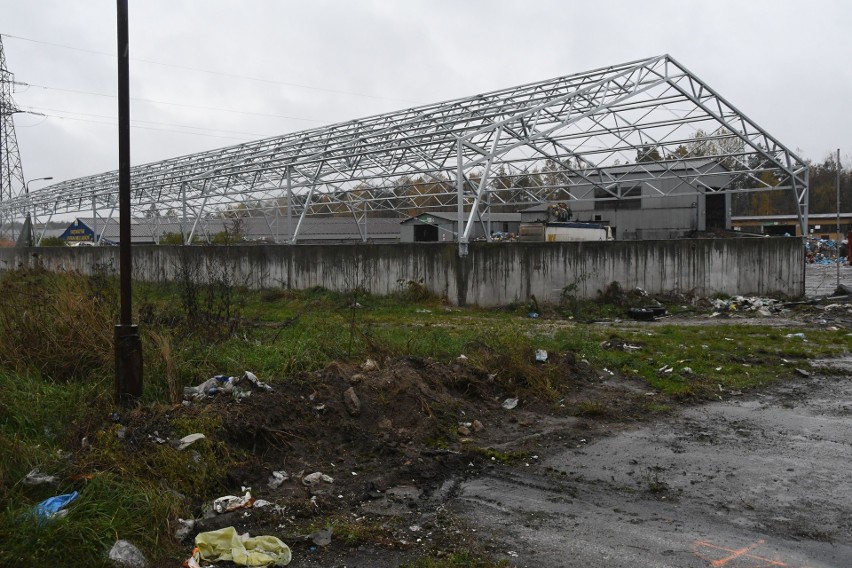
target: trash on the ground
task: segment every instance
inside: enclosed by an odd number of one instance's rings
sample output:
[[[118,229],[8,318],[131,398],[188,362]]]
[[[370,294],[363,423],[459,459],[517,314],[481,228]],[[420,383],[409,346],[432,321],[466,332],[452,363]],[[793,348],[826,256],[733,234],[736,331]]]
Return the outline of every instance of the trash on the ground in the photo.
[[[806,338],[805,334],[800,332],[801,333],[790,333],[785,335],[785,338],[793,338],[806,339]]]
[[[716,311],[715,316],[720,313],[742,311],[756,311],[762,316],[766,317],[782,310],[784,306],[784,302],[769,298],[736,296],[729,299],[714,299],[711,304]]]
[[[462,354],[455,359],[458,361],[464,363],[468,361],[468,357],[466,355]]]
[[[221,497],[214,500],[213,505],[214,510],[219,514],[243,508],[251,508],[254,500],[248,490],[242,497],[230,495]]]
[[[271,386],[266,383],[261,381],[252,373],[248,371],[245,371],[243,378],[246,379],[255,386],[264,390],[268,392],[274,390]]]
[[[534,311],[532,311],[528,313],[528,317],[534,319],[539,318],[539,313]]]
[[[684,367],[681,372],[684,373],[688,374],[692,374],[693,372],[692,368],[690,367]]]
[[[37,468],[35,468],[26,475],[23,480],[24,485],[34,486],[53,483],[57,480],[56,476],[48,475],[43,473]]]
[[[262,499],[256,499],[253,504],[253,508],[261,508],[273,505],[273,503],[269,501]]]
[[[334,482],[333,478],[321,472],[315,472],[302,477],[302,483],[307,486],[312,486],[317,484],[321,482],[329,483],[330,484]]]
[[[311,534],[309,538],[315,545],[320,546],[327,546],[331,543],[333,532],[332,528],[327,528]]]
[[[212,562],[232,562],[240,566],[262,567],[269,566],[285,566],[290,563],[292,556],[290,548],[283,542],[275,536],[268,535],[253,537],[246,533],[240,536],[232,525],[223,529],[199,533],[195,538],[196,548],[193,552],[193,558],[199,566],[201,561]]]
[[[178,450],[183,450],[185,449],[198,440],[206,438],[205,434],[199,433],[195,433],[186,436],[180,439],[177,446]]]
[[[75,491],[71,493],[60,495],[48,498],[37,505],[34,510],[35,515],[41,520],[45,520],[64,517],[67,513],[65,507],[79,497],[79,493]]]
[[[508,398],[503,401],[502,405],[501,405],[503,409],[510,410],[514,409],[518,405],[519,399],[517,398]]]
[[[548,354],[546,350],[542,349],[537,349],[535,353],[535,358],[536,362],[546,362],[548,359]]]
[[[628,315],[633,319],[643,321],[651,321],[659,317],[665,316],[666,312],[666,308],[662,306],[644,306],[646,307],[630,308],[628,311]]]
[[[142,552],[135,546],[131,543],[125,540],[117,540],[109,552],[109,559],[116,568],[147,568],[148,563]]]
[[[282,471],[273,471],[271,475],[268,480],[267,486],[271,489],[275,489],[281,486],[289,477],[285,471],[281,470]]]
[[[622,350],[628,352],[632,352],[643,348],[639,345],[628,343],[620,339],[615,338],[601,342],[601,347],[608,350]]]
[[[152,434],[148,434],[148,439],[158,444],[163,444],[167,443],[168,440],[164,439],[165,438],[160,437],[158,431],[156,431]]]
[[[259,380],[253,373],[246,371],[242,377],[238,377],[223,375],[217,375],[194,387],[184,387],[184,399],[201,399],[214,396],[219,393],[233,394],[235,398],[239,399],[249,395],[250,391],[243,389],[237,388],[240,383],[247,381],[253,386],[266,391],[272,391],[271,386]]]
[[[796,373],[805,378],[810,377],[811,373],[801,368],[797,368],[795,369]]]
[[[361,366],[361,370],[365,372],[371,372],[378,369],[378,365],[374,359],[368,358]]]
[[[182,541],[191,534],[195,526],[195,519],[186,519],[178,518],[178,526],[175,530],[175,537],[177,541]]]

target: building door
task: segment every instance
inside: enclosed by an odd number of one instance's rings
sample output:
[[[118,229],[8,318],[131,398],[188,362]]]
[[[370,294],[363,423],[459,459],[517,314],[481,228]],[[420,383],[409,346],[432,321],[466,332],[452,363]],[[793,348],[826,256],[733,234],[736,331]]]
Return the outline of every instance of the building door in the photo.
[[[438,227],[434,225],[424,224],[414,226],[414,242],[438,242]]]
[[[707,193],[705,197],[706,212],[705,217],[705,230],[726,229],[726,202],[724,193]]]

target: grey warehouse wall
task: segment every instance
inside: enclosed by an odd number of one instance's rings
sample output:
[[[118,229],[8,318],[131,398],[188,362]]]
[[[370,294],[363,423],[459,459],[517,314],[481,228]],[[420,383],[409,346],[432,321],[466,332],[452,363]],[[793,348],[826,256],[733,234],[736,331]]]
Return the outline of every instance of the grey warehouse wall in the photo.
[[[593,298],[611,282],[617,281],[625,288],[641,287],[650,293],[693,292],[701,296],[781,293],[795,298],[804,294],[804,251],[798,238],[766,238],[762,239],[731,239],[544,243],[471,243],[469,257],[458,258],[456,244],[295,245],[182,246],[134,246],[134,280],[157,281],[176,280],[182,268],[190,270],[200,280],[227,273],[235,284],[255,289],[278,287],[301,289],[319,286],[338,291],[348,291],[359,285],[374,294],[385,295],[398,291],[409,282],[422,282],[431,292],[445,297],[454,305],[500,306],[535,295],[540,302],[558,302],[565,286],[576,285],[578,297]],[[72,270],[91,275],[98,266],[118,270],[118,247],[57,248],[0,249],[0,269],[41,266],[51,270]]]

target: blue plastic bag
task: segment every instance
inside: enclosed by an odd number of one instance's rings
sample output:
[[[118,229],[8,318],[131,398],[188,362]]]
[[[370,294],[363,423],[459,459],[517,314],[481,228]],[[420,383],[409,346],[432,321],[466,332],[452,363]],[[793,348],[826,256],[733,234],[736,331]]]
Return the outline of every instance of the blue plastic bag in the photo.
[[[59,513],[66,506],[79,497],[79,493],[75,490],[73,493],[60,495],[49,498],[36,505],[34,512],[40,521],[51,519]]]

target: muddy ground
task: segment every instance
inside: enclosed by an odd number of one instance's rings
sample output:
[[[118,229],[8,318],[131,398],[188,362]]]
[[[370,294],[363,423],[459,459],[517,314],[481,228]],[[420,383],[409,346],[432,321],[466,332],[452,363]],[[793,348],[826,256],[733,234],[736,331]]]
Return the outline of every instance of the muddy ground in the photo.
[[[547,364],[556,366],[570,387],[559,401],[510,400],[516,393],[463,358],[448,363],[414,358],[368,360],[357,366],[334,364],[318,372],[275,383],[271,392],[243,383],[250,396],[242,398],[223,393],[190,401],[164,414],[141,411],[125,419],[130,443],[167,436],[173,416],[216,416],[222,423],[213,437],[244,457],[224,474],[222,494],[243,495],[249,490],[256,505],[217,515],[209,501],[187,493],[196,524],[181,537],[189,555],[195,533],[233,526],[241,533],[278,536],[293,549],[292,567],[392,567],[426,556],[437,558],[467,551],[514,566],[805,567],[852,567],[852,385],[850,364],[814,370],[811,376],[748,395],[724,392],[720,403],[684,406],[676,414],[652,418],[645,410],[650,396],[659,404],[672,402],[640,381],[603,375],[569,352],[553,355]],[[700,320],[715,325],[754,323],[791,324],[779,316],[760,319],[738,314]],[[799,316],[795,324],[846,326],[848,314],[830,317],[818,310]],[[596,401],[588,416],[576,415],[578,402]],[[184,558],[158,559],[158,566],[177,566]]]
[[[452,510],[482,533],[497,557],[508,558],[510,566],[539,567],[752,567],[839,568],[852,566],[852,405],[852,360],[830,363],[816,375],[750,395],[685,409],[673,418],[608,436],[588,436],[583,443],[564,446],[527,468],[503,468],[460,483]]]

